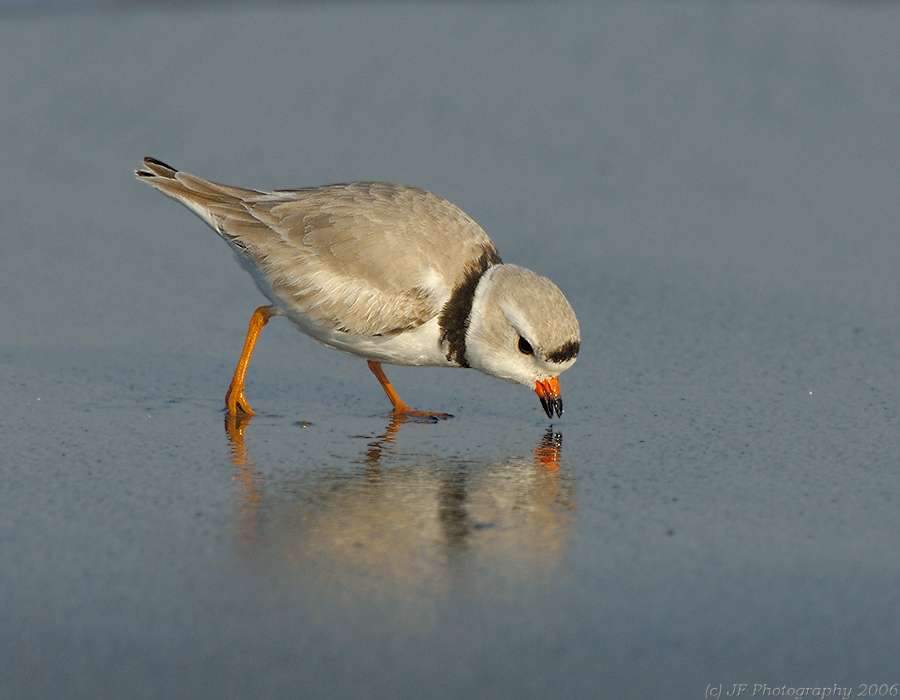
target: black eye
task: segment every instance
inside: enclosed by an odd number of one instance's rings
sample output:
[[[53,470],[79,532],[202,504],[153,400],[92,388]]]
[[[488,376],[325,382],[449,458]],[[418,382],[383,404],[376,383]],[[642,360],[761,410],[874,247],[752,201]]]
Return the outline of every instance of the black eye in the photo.
[[[517,347],[519,351],[525,355],[533,355],[533,349],[530,343],[519,335]]]

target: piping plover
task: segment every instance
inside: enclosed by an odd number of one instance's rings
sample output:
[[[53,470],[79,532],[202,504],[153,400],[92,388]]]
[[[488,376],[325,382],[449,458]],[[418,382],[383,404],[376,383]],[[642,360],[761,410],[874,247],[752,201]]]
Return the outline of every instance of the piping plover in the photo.
[[[155,159],[145,158],[137,177],[188,207],[220,234],[272,304],[258,308],[251,321],[245,346],[226,397],[228,413],[254,415],[242,391],[247,368],[259,331],[273,315],[285,315],[302,331],[328,346],[365,358],[393,405],[393,414],[446,418],[446,414],[412,411],[397,395],[380,367],[382,362],[399,365],[468,367],[534,388],[549,419],[563,412],[558,376],[574,363],[581,343],[577,318],[563,294],[550,280],[522,267],[502,263],[496,248],[482,229],[458,207],[422,189],[401,184],[362,182],[283,191],[257,191],[216,184],[175,169]]]

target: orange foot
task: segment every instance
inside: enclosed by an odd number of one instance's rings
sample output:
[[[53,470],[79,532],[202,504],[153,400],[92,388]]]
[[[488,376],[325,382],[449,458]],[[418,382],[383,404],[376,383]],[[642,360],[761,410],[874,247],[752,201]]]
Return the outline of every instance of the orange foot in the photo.
[[[391,414],[394,418],[403,419],[410,418],[416,421],[429,422],[433,423],[453,417],[452,414],[437,412],[427,412],[415,410],[403,405],[401,409],[395,406],[394,410]]]
[[[379,381],[392,404],[393,408],[392,415],[398,418],[405,417],[430,422],[434,422],[453,417],[449,414],[436,412],[425,412],[412,409],[405,404],[399,397],[382,370],[380,362],[369,360],[368,365],[370,369]]]

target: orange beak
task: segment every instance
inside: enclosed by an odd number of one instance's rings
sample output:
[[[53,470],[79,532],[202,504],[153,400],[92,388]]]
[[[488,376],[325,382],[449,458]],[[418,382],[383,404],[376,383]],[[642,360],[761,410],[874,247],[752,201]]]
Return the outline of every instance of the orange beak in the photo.
[[[536,381],[535,390],[548,417],[552,420],[554,411],[558,417],[561,417],[563,410],[563,404],[560,395],[560,390],[558,378],[542,381]]]

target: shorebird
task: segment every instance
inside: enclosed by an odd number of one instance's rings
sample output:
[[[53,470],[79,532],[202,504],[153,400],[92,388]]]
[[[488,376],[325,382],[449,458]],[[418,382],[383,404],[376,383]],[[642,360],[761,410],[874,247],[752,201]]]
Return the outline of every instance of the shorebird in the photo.
[[[417,187],[383,182],[358,182],[292,190],[260,191],[217,184],[177,170],[154,158],[145,158],[136,176],[186,206],[212,227],[228,244],[271,304],[258,308],[252,317],[244,348],[225,399],[229,415],[255,415],[244,397],[244,378],[259,332],[272,316],[285,315],[301,330],[325,345],[365,358],[393,405],[393,414],[443,419],[448,414],[414,411],[400,399],[382,370],[381,363],[420,366],[469,367],[534,389],[549,419],[563,412],[558,376],[574,363],[581,344],[577,318],[562,292],[550,280],[524,268],[502,263],[494,243],[470,217],[450,202]]]

